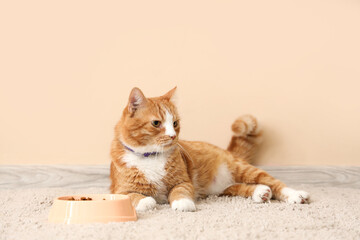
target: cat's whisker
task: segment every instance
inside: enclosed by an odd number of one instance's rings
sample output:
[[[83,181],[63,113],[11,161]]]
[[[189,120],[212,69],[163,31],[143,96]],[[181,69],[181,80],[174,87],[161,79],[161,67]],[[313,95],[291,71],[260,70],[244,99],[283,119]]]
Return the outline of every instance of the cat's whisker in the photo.
[[[191,162],[192,160],[189,154],[178,141],[177,143],[177,147],[178,145],[181,150],[180,152],[184,159],[184,156],[183,155],[185,155],[185,157],[189,159]]]

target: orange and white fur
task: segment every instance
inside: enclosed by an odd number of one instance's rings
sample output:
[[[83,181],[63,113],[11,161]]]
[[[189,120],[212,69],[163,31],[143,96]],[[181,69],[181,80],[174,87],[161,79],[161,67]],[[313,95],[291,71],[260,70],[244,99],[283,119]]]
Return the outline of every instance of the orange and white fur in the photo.
[[[143,211],[155,208],[157,203],[170,203],[172,209],[182,211],[196,211],[195,202],[197,198],[214,194],[247,197],[251,197],[254,202],[259,203],[267,202],[272,198],[291,203],[307,203],[309,198],[308,193],[289,188],[282,182],[248,163],[256,149],[261,135],[255,118],[249,115],[241,117],[235,121],[232,127],[234,133],[227,151],[208,143],[179,140],[180,126],[180,118],[172,98],[177,88],[173,89],[161,97],[146,98],[139,88],[134,88],[131,92],[128,104],[124,110],[121,118],[115,128],[115,137],[112,143],[111,154],[112,158],[110,178],[112,183],[110,188],[112,193],[125,194],[129,196],[137,211]]]

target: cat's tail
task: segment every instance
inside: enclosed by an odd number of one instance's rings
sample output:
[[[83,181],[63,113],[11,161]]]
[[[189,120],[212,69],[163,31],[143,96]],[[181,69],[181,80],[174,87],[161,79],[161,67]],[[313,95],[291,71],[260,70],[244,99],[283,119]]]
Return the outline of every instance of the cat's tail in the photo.
[[[233,136],[227,149],[230,152],[237,157],[244,159],[249,162],[251,162],[259,146],[262,141],[262,131],[259,126],[256,118],[250,115],[245,115],[236,119],[232,125]]]

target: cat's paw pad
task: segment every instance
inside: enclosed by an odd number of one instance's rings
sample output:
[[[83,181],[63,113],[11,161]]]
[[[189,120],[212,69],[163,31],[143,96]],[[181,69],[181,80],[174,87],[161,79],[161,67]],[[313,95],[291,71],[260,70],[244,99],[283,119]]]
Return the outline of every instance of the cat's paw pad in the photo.
[[[150,197],[146,197],[142,199],[141,199],[136,207],[136,211],[141,211],[139,212],[146,211],[152,209],[154,209],[156,206],[156,202],[154,198]]]
[[[259,203],[269,202],[272,196],[272,192],[269,186],[258,184],[260,185],[257,185],[253,193],[252,198],[254,202]]]
[[[173,210],[181,211],[186,212],[191,212],[196,211],[196,209],[194,201],[190,199],[184,198],[183,199],[175,200],[172,202],[171,206]]]
[[[250,115],[244,115],[235,120],[235,121],[232,126],[232,129],[235,135],[241,137],[245,137],[249,135],[253,135],[258,133],[259,131],[258,123],[256,119],[256,118]]]
[[[299,191],[289,188],[285,188],[282,190],[282,194],[285,196],[285,200],[287,203],[296,204],[305,204],[309,203],[310,197],[308,193],[304,191]]]

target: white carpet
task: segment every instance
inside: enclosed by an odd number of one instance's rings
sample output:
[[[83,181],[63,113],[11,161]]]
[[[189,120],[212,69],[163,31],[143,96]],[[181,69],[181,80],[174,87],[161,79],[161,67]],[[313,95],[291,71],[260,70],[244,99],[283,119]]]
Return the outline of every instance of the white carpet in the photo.
[[[269,204],[255,204],[251,200],[238,197],[210,197],[197,203],[198,212],[190,213],[173,212],[168,205],[159,205],[157,209],[146,213],[140,213],[136,222],[100,224],[73,225],[57,224],[51,224],[46,221],[54,197],[70,194],[97,193],[108,193],[107,189],[100,188],[94,189],[56,189],[52,188],[42,189],[22,189],[0,190],[0,239],[38,239],[137,239],[272,239],[360,239],[360,189],[347,189],[323,187],[308,187],[301,187],[311,193],[312,201],[310,205],[291,205],[274,201]]]

